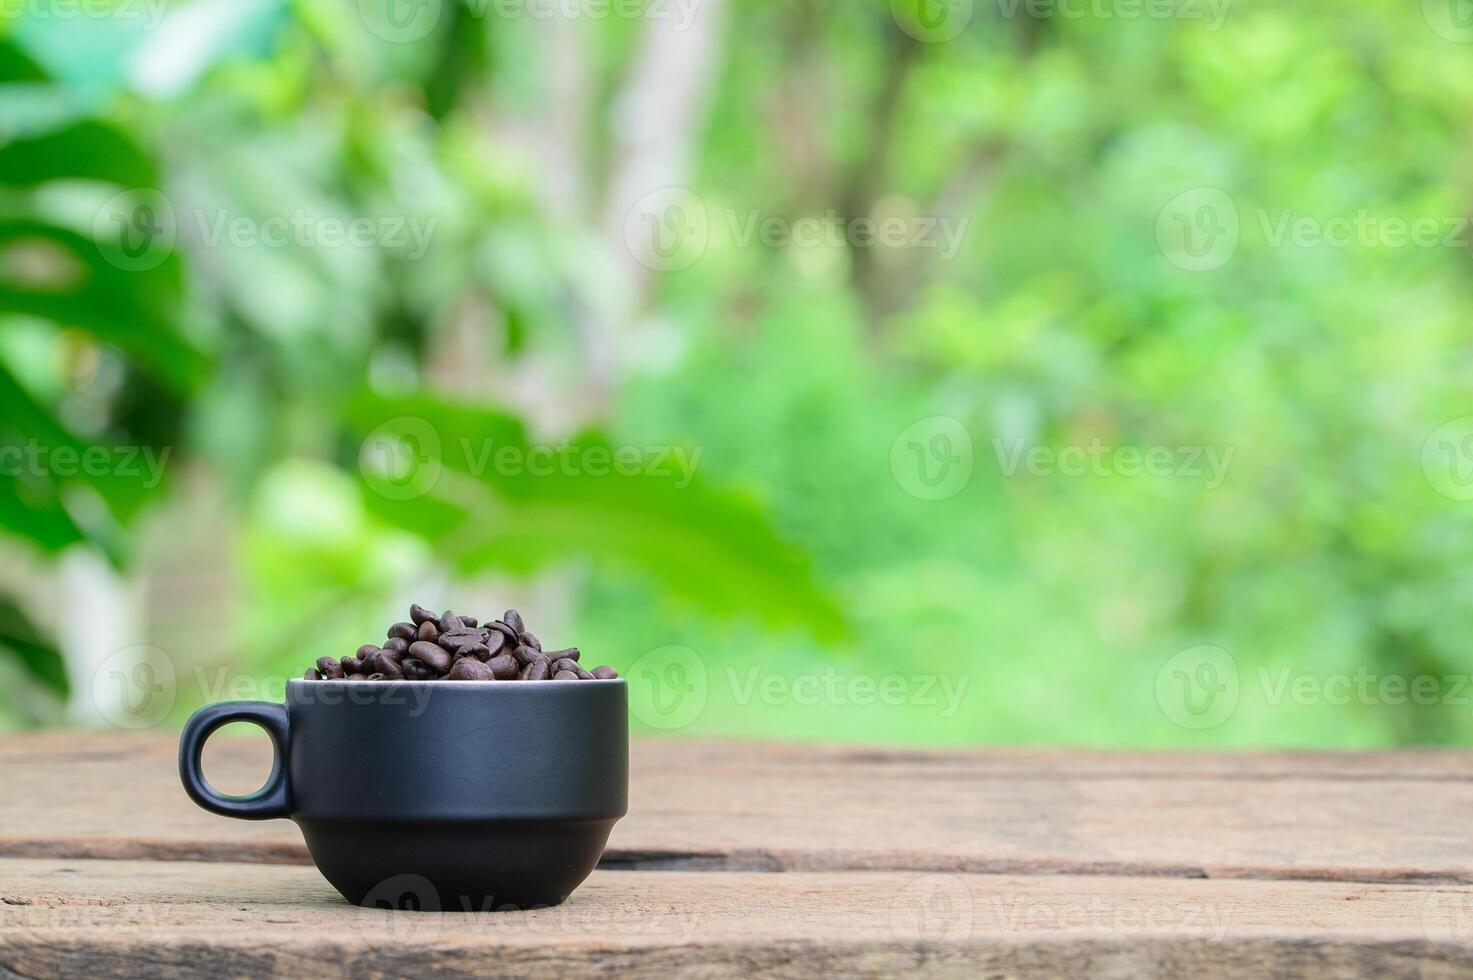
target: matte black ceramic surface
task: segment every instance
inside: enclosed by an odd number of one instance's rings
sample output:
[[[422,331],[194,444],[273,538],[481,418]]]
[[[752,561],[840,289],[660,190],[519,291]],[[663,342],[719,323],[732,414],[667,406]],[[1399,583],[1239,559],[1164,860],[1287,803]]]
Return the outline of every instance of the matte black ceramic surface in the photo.
[[[317,868],[352,903],[391,907],[476,911],[561,903],[586,877],[598,861],[613,825],[627,810],[627,693],[624,681],[494,682],[323,681],[289,681],[285,706],[261,702],[224,703],[201,708],[186,724],[180,743],[179,770],[186,791],[197,804],[212,812],[248,819],[290,817],[300,826]],[[246,797],[222,796],[206,783],[199,767],[203,744],[215,729],[237,720],[258,724],[269,733],[277,749],[274,770],[263,789]]]

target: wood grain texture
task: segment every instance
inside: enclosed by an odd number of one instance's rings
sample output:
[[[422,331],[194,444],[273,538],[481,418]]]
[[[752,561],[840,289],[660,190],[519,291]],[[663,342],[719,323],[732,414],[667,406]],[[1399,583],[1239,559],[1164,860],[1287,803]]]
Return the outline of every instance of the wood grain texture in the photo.
[[[603,867],[614,869],[803,870],[849,869],[1402,882],[1473,883],[1473,752],[1165,754],[1027,750],[952,751],[890,750],[645,739],[633,744],[630,815],[616,827]],[[172,735],[57,735],[5,737],[0,748],[0,855],[307,863],[300,835],[289,822],[233,822],[190,805],[178,784]],[[219,739],[215,772],[231,776],[265,770],[265,739]]]
[[[558,977],[581,971],[663,978],[678,974],[717,977],[917,974],[958,977],[1053,974],[1079,976],[1302,976],[1306,974],[1447,977],[1473,972],[1473,889],[1334,883],[900,873],[596,872],[564,907],[521,912],[397,913],[348,907],[311,868],[205,863],[0,859],[0,976],[25,978],[274,974],[300,977],[471,975]]]

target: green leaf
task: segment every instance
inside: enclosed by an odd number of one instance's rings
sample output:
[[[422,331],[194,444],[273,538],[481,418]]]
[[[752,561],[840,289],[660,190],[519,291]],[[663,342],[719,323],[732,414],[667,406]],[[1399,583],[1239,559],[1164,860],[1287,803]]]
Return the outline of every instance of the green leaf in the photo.
[[[191,391],[203,374],[207,362],[204,355],[174,329],[178,300],[182,289],[177,255],[169,255],[155,268],[129,272],[105,260],[97,244],[76,232],[30,219],[0,220],[0,313],[17,313],[41,317],[63,326],[80,328],[124,351],[166,386],[175,391]]]
[[[610,463],[619,449],[594,432],[554,446],[534,446],[517,420],[498,413],[451,404],[425,396],[394,400],[365,396],[348,409],[371,462],[381,448],[398,461],[397,448],[408,447],[420,460],[413,479],[394,484],[372,465],[362,468],[366,506],[383,520],[427,537],[459,571],[467,573],[493,567],[524,573],[571,559],[590,558],[602,571],[635,571],[659,581],[669,593],[721,615],[747,615],[776,627],[801,626],[828,640],[842,636],[846,628],[835,600],[815,582],[805,557],[779,537],[754,503],[738,494],[713,488],[673,456],[622,447],[627,463],[622,473]]]
[[[10,40],[0,40],[0,82],[29,81],[41,81],[46,78],[46,74],[39,64]]]
[[[116,128],[95,120],[83,120],[56,131],[29,138],[15,140],[0,146],[0,182],[18,186],[28,186],[59,179],[92,179],[110,182],[126,188],[150,188],[158,186],[158,174],[155,165],[133,140]]]
[[[0,597],[0,649],[8,649],[17,656],[27,673],[63,698],[67,696],[69,688],[62,657],[55,645],[43,639],[37,629],[15,604],[7,598]]]

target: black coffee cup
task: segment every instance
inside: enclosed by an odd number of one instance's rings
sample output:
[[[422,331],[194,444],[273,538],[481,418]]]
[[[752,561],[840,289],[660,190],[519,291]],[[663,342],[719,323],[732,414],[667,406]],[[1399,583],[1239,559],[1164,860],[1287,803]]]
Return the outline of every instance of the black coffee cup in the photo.
[[[188,796],[207,811],[245,819],[290,818],[299,825],[316,866],[349,902],[359,905],[474,911],[554,905],[563,901],[595,868],[615,822],[627,812],[627,691],[624,681],[289,681],[285,703],[237,702],[204,706],[189,719],[180,738],[180,777]],[[257,724],[269,734],[276,748],[272,773],[261,790],[246,796],[224,796],[207,783],[200,768],[204,743],[220,726],[237,721]]]

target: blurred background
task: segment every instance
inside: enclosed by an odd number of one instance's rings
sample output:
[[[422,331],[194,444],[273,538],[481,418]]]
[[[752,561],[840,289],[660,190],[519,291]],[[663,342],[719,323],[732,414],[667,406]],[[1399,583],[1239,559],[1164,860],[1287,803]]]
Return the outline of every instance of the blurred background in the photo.
[[[1273,3],[1253,0],[0,0],[0,727],[170,728],[208,700],[281,698],[286,679],[376,639],[416,601],[490,618],[515,605],[542,638],[622,671],[640,731],[859,742],[1346,746],[1465,742],[1472,736],[1473,280],[1473,6],[1462,0]]]

